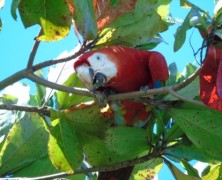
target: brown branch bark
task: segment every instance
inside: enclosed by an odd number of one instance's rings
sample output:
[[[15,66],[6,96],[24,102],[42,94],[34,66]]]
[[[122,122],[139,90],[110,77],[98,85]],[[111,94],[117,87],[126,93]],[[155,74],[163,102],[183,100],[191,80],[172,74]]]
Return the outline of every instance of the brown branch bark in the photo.
[[[40,41],[35,40],[35,42],[31,51],[27,65],[27,69],[31,69],[32,68],[35,57],[36,54],[40,43]],[[38,34],[39,37],[42,33],[43,31],[43,29],[42,28],[41,28]]]
[[[40,107],[26,106],[22,106],[11,104],[0,104],[0,111],[1,109],[4,110],[13,110],[22,111],[31,112],[35,112],[46,116],[50,116],[50,109],[47,107]]]

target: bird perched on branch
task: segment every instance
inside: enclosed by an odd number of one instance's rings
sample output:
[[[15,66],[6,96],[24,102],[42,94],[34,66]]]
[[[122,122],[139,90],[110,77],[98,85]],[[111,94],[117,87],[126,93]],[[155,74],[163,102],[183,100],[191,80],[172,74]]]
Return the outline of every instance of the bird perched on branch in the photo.
[[[80,79],[86,87],[91,91],[105,91],[109,90],[114,91],[117,93],[123,93],[135,91],[138,91],[145,87],[149,89],[160,87],[162,82],[165,82],[169,77],[167,65],[164,56],[157,52],[151,51],[139,50],[132,48],[121,46],[115,46],[87,52],[80,56],[74,64],[74,68]],[[150,107],[142,103],[135,102],[128,100],[123,100],[118,103],[109,102],[110,105],[115,115],[115,119],[117,123],[123,123],[128,126],[143,126],[147,121],[150,117],[151,113]],[[116,178],[114,173],[110,173],[109,177],[100,175],[100,179],[111,179],[111,177],[114,179],[128,179],[130,175],[129,171],[126,169],[127,172],[124,177],[122,176],[118,176],[118,170]]]

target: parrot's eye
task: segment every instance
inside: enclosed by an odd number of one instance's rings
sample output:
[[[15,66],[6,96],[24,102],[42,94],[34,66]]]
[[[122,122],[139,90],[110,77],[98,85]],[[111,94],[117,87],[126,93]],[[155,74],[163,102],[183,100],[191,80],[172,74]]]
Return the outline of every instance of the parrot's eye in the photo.
[[[99,60],[100,60],[100,56],[97,56],[96,59]]]

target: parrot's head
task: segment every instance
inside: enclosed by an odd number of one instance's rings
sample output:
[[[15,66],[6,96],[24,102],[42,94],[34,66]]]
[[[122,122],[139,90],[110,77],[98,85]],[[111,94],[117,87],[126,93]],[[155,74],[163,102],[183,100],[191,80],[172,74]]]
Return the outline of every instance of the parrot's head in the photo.
[[[115,64],[111,59],[111,58],[104,53],[100,52],[92,51],[94,52],[89,52],[85,53],[75,61],[74,66],[74,68],[78,76],[85,86],[85,87],[91,91],[93,91],[99,88],[104,86],[107,83],[114,77],[117,75],[117,68]]]

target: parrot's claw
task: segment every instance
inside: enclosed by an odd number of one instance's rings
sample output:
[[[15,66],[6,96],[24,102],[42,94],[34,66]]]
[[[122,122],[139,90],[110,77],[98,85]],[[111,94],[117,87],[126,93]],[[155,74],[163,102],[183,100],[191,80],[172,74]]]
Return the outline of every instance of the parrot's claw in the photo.
[[[144,86],[140,87],[140,91],[148,92],[148,90],[150,90],[147,84],[146,86]]]
[[[108,100],[107,95],[105,93],[96,91],[97,92],[94,92],[96,102],[97,102],[100,108],[102,108],[106,107]]]
[[[98,104],[100,108],[102,108],[106,107],[106,106],[108,102],[108,96],[111,95],[116,94],[116,92],[114,90],[110,89],[106,89],[101,92],[102,91],[91,91],[94,93],[96,101]]]

